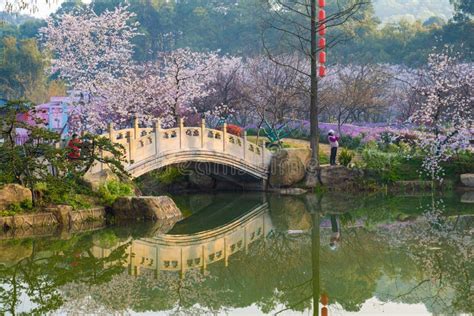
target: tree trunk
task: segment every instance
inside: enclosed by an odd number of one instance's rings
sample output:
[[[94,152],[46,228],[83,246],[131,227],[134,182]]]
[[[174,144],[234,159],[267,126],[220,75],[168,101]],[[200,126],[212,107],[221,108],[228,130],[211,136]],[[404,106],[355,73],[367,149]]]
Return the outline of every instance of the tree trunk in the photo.
[[[341,117],[339,114],[338,119],[338,128],[337,126],[338,131],[338,135],[340,136],[342,135],[341,132],[341,128],[342,124],[341,121]]]
[[[310,125],[310,144],[312,152],[311,161],[308,167],[306,178],[306,186],[313,187],[321,183],[320,178],[319,142],[318,101],[318,85],[317,62],[317,41],[316,36],[317,32],[316,7],[316,0],[311,0],[311,49],[310,53],[311,61],[311,72],[310,76],[311,80],[310,95],[310,115],[309,119]]]
[[[318,169],[320,165],[319,160],[319,142],[318,99],[317,54],[316,36],[317,32],[316,11],[316,0],[311,0],[311,85],[310,89],[311,93],[310,100],[310,143],[312,151],[312,157]]]

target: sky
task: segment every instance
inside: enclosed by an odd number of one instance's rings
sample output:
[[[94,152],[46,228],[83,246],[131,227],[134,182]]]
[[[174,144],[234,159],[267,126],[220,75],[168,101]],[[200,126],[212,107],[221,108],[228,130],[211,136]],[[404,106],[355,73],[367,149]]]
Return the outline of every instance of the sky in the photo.
[[[374,8],[377,16],[384,22],[393,22],[403,18],[412,21],[419,19],[423,21],[434,15],[442,17],[444,20],[448,20],[452,15],[453,7],[449,4],[449,0],[374,0]],[[32,15],[38,18],[45,18],[59,7],[64,0],[25,0],[31,3],[37,2],[35,13],[28,10],[21,11],[21,13]],[[18,2],[22,0],[0,0],[0,10],[4,8],[6,2]],[[90,3],[92,0],[82,0],[86,3]]]
[[[34,10],[28,9],[20,11],[20,13],[25,14],[31,15],[38,18],[46,18],[50,14],[56,11],[61,4],[65,0],[26,0],[27,3],[36,3]],[[0,11],[5,9],[5,3],[11,2],[9,3],[15,2],[19,2],[22,0],[0,0]],[[90,3],[92,0],[81,0],[85,3]]]

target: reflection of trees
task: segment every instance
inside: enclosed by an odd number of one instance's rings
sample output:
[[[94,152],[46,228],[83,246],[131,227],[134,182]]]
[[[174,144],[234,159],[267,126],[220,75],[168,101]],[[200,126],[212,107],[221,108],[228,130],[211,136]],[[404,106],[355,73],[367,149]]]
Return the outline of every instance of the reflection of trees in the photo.
[[[11,265],[0,266],[0,281],[2,285],[0,289],[0,312],[5,313],[16,314],[21,299],[28,298],[32,304],[32,309],[27,313],[42,314],[58,309],[63,303],[60,287],[71,282],[81,282],[87,284],[94,284],[108,282],[112,276],[123,269],[119,263],[124,260],[124,247],[118,248],[109,257],[101,259],[94,258],[90,252],[83,251],[91,246],[90,239],[87,235],[82,237],[76,237],[66,241],[36,240],[31,240],[31,253]],[[114,261],[118,264],[110,264]]]
[[[424,214],[424,217],[418,223],[410,225],[401,225],[389,227],[385,232],[389,239],[391,244],[404,252],[422,272],[411,288],[400,291],[390,291],[393,293],[384,293],[383,298],[387,300],[424,302],[432,312],[446,314],[455,314],[460,312],[473,313],[472,303],[474,296],[471,290],[472,276],[474,272],[473,255],[473,245],[470,218],[461,216],[444,217],[444,205],[442,200],[433,200]]]
[[[15,313],[20,295],[24,293],[36,304],[31,312],[41,313],[59,308],[64,301],[61,311],[83,314],[95,312],[110,314],[129,310],[140,311],[168,311],[175,314],[200,314],[221,312],[230,309],[257,305],[262,312],[269,313],[282,306],[297,311],[309,310],[322,293],[327,293],[331,304],[337,304],[347,311],[358,311],[366,300],[375,296],[381,300],[408,303],[423,303],[433,312],[447,314],[473,311],[469,304],[473,299],[470,287],[473,272],[472,257],[472,240],[469,230],[472,226],[466,217],[445,217],[440,205],[433,204],[422,220],[387,223],[386,219],[370,227],[351,227],[359,218],[353,214],[351,219],[345,214],[337,215],[343,219],[342,239],[336,252],[328,248],[331,231],[323,222],[328,222],[328,215],[312,204],[307,205],[293,197],[281,205],[291,205],[286,213],[283,208],[272,208],[270,215],[275,229],[266,236],[251,243],[248,249],[232,254],[227,268],[222,261],[208,266],[206,271],[188,269],[183,277],[177,272],[141,269],[138,277],[131,276],[124,270],[125,258],[124,245],[103,259],[95,259],[89,250],[92,244],[110,249],[138,231],[125,229],[106,230],[65,241],[29,241],[16,246],[18,255],[8,259],[16,264],[0,267],[0,280],[5,286],[0,292],[1,305],[5,312]],[[300,234],[288,234],[287,230],[302,230]],[[273,197],[270,203],[280,203]]]

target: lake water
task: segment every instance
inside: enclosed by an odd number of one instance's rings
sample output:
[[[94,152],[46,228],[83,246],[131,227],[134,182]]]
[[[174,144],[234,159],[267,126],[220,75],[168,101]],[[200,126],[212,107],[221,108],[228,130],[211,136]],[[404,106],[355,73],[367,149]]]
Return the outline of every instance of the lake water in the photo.
[[[162,227],[151,224],[132,224],[74,234],[0,241],[0,314],[93,314],[200,315],[204,314],[247,315],[275,314],[282,315],[319,315],[322,307],[320,296],[327,296],[329,315],[468,315],[473,313],[473,232],[474,204],[460,203],[459,195],[437,196],[351,196],[347,194],[291,197],[248,193],[221,194],[173,196],[186,218],[164,233]]]

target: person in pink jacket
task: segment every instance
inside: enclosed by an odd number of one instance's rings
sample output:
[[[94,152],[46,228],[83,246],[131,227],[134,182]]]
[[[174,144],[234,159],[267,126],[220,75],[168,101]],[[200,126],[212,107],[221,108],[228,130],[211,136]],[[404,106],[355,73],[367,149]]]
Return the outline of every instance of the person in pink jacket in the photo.
[[[336,165],[336,162],[337,150],[339,146],[338,140],[339,142],[339,137],[334,134],[336,133],[332,130],[329,130],[328,135],[328,140],[331,148],[330,161],[330,165]]]

